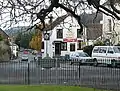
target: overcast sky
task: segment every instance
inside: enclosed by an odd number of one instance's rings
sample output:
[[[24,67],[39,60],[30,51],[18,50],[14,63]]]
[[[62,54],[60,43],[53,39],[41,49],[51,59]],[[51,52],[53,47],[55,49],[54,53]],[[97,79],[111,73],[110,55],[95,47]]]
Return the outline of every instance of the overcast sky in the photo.
[[[10,15],[9,14],[5,14],[1,17],[3,18],[0,23],[1,24],[3,24],[2,26],[0,26],[4,31],[7,27],[4,27],[5,24],[4,24],[3,23],[9,20],[10,19]],[[29,22],[22,21],[17,24],[11,25],[10,27],[23,26],[27,26],[31,23]],[[101,0],[101,3],[104,3],[105,1],[106,0]],[[23,17],[27,20],[28,20],[27,16]],[[10,25],[10,22],[9,22],[7,23],[6,24],[6,25]],[[37,22],[39,22],[37,21],[35,22],[33,23],[35,24]],[[44,1],[46,1],[44,5],[46,4],[47,0]],[[31,7],[26,7],[29,8]],[[45,5],[45,7],[46,7],[46,6]]]

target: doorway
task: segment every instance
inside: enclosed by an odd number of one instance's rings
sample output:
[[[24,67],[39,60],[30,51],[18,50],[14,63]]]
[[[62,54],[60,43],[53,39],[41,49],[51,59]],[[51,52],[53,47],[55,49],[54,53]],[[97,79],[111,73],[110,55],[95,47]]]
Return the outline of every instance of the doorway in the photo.
[[[61,54],[61,43],[55,43],[55,56],[60,56]]]

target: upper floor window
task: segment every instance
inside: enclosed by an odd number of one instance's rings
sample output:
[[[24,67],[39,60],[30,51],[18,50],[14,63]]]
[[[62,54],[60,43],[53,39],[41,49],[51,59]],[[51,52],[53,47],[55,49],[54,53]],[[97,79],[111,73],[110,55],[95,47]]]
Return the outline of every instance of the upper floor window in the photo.
[[[63,29],[57,29],[57,38],[63,38]]]
[[[108,19],[108,24],[110,33],[112,31],[111,24],[111,19]]]
[[[81,38],[81,36],[82,34],[80,29],[77,29],[77,38]]]

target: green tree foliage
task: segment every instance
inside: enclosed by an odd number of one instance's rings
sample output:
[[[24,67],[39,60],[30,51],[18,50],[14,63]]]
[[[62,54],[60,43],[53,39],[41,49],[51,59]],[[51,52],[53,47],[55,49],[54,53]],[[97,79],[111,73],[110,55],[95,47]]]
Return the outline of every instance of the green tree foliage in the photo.
[[[17,35],[19,36],[16,37],[15,43],[20,47],[27,48],[29,48],[29,43],[31,39],[33,34],[31,33],[27,33],[25,34],[21,33]]]
[[[1,40],[2,42],[3,38],[0,34],[0,42]]]
[[[22,35],[22,33],[19,33],[16,38],[15,41],[15,42],[20,48],[20,43]]]
[[[102,41],[96,41],[94,44],[94,46],[104,46],[106,44]]]

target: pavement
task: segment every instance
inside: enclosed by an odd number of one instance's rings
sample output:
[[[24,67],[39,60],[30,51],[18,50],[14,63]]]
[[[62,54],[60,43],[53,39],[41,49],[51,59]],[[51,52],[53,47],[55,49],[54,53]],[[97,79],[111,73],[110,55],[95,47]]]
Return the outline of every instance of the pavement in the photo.
[[[71,65],[67,62],[65,63],[61,63],[59,68],[56,67],[48,69],[42,68],[39,66],[38,66],[37,62],[35,62],[31,61],[28,65],[28,62],[17,62],[1,63],[0,66],[0,84],[51,84],[68,85],[78,85],[90,87],[105,89],[109,89],[120,90],[120,69],[118,68],[101,67],[85,66],[80,66],[80,70],[79,67],[76,65]],[[34,56],[30,56],[32,60],[32,58]]]

